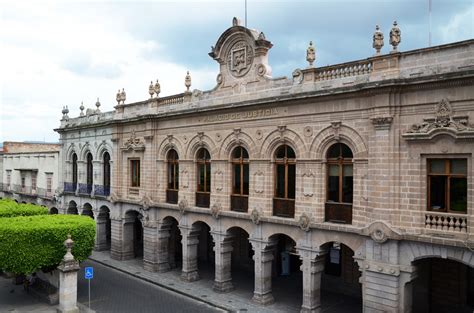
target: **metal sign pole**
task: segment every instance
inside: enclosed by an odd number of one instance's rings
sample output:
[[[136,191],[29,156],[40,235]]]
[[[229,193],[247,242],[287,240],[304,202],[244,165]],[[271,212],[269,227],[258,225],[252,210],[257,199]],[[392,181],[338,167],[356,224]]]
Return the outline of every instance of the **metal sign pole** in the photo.
[[[90,282],[91,280],[90,279],[88,280],[89,284],[88,282],[89,288],[89,311],[90,309]]]

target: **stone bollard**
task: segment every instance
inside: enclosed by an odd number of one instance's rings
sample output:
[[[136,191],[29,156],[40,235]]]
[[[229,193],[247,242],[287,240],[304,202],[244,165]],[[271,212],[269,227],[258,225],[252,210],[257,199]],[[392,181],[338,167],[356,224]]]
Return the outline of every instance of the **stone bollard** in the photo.
[[[75,260],[73,254],[72,256],[71,250],[74,244],[70,234],[68,234],[68,238],[65,240],[64,244],[67,250],[66,254],[58,267],[59,272],[60,270],[59,285],[59,302],[58,313],[79,313],[79,310],[77,306],[77,273],[80,269],[79,262]]]

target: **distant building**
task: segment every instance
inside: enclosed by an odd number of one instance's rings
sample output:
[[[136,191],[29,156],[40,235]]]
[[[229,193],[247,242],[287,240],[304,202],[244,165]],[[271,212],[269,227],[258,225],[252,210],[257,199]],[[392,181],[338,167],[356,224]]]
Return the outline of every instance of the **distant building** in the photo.
[[[59,157],[61,148],[59,144],[43,143],[15,142],[3,142],[3,150],[0,154],[0,163],[2,187],[0,191],[0,195],[13,198],[19,202],[32,203],[46,206],[52,211],[57,213],[58,204],[56,201],[58,193],[58,184],[61,174]]]
[[[242,272],[253,281],[253,301],[263,305],[286,300],[284,296],[277,296],[278,290],[300,290],[301,312],[318,312],[325,301],[320,291],[328,290],[339,294],[357,312],[472,312],[474,297],[474,174],[474,40],[402,52],[397,49],[401,34],[396,24],[390,35],[391,53],[382,54],[383,36],[377,29],[372,42],[377,54],[366,59],[319,67],[316,48],[312,45],[307,50],[308,66],[294,70],[291,77],[272,78],[267,54],[273,45],[262,33],[242,26],[236,21],[222,34],[209,54],[220,66],[214,89],[206,91],[192,89],[191,74],[183,75],[186,92],[161,98],[159,83],[149,85],[149,99],[127,104],[124,90],[118,92],[115,111],[103,113],[98,109],[89,109],[79,117],[70,118],[65,107],[59,129],[61,147],[62,213],[91,215],[97,222],[97,249],[109,249],[114,259],[142,258],[145,270],[164,271],[180,266],[183,280],[199,280],[199,261],[215,266],[214,290],[227,293],[234,288],[232,277]],[[39,164],[13,165],[15,159],[6,148],[2,183],[18,189],[36,173],[46,173]]]

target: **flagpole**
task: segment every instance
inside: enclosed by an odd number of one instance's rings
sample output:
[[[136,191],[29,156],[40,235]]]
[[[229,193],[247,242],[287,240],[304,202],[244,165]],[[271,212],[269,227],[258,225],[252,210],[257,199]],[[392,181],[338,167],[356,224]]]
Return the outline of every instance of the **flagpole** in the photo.
[[[429,47],[431,47],[432,43],[432,35],[431,31],[432,25],[432,0],[429,0]]]
[[[247,0],[245,0],[245,26],[247,29]]]

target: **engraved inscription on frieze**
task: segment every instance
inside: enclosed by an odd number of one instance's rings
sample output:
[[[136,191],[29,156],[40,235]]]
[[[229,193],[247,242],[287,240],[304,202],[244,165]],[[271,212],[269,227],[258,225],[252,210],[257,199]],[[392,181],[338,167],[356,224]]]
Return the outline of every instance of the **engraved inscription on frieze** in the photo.
[[[230,49],[227,57],[228,67],[231,74],[235,77],[241,77],[248,73],[251,67],[253,60],[253,52],[251,47],[245,40],[240,40],[235,43]]]
[[[281,113],[286,114],[287,112],[287,108],[271,108],[267,109],[262,109],[249,111],[230,113],[219,114],[206,116],[198,121],[202,122],[206,122],[204,123],[232,120],[245,120],[249,119],[262,118],[276,116],[280,115]]]

